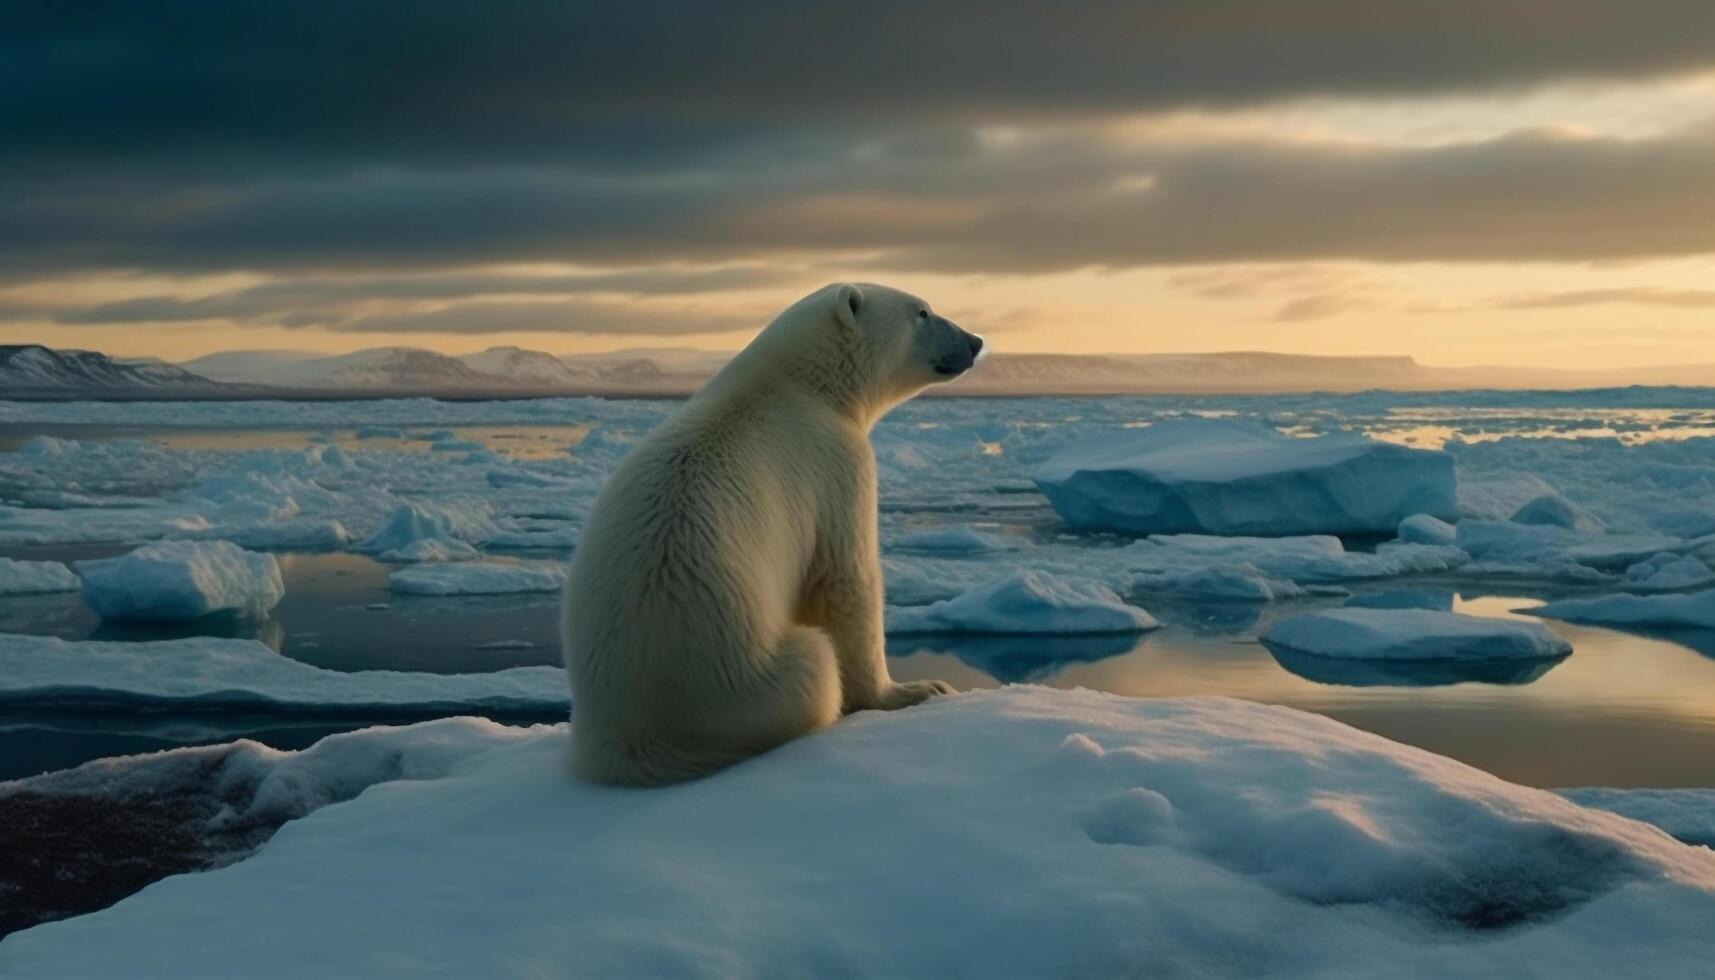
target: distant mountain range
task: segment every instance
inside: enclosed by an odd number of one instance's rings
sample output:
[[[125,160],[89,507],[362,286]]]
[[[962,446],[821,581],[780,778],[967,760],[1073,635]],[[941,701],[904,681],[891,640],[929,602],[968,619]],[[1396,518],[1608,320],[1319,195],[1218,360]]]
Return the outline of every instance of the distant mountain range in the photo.
[[[57,350],[34,344],[0,345],[0,397],[49,397],[70,392],[108,393],[145,395],[162,393],[219,395],[227,392],[229,387],[177,366],[153,359],[120,360],[95,351]]]
[[[457,356],[409,347],[384,347],[337,355],[285,350],[243,350],[215,353],[176,365],[149,358],[120,359],[89,351],[54,350],[38,345],[0,345],[0,397],[370,397],[420,395],[459,397],[523,397],[556,395],[675,396],[691,393],[726,361],[731,353],[683,348],[656,348],[561,356],[515,347],[499,347]],[[934,393],[952,395],[1075,395],[1179,393],[1239,393],[1486,388],[1577,388],[1631,385],[1715,385],[1715,364],[1604,371],[1576,371],[1505,367],[1430,368],[1404,356],[1337,357],[1256,352],[1126,355],[998,354],[988,358],[966,378]]]

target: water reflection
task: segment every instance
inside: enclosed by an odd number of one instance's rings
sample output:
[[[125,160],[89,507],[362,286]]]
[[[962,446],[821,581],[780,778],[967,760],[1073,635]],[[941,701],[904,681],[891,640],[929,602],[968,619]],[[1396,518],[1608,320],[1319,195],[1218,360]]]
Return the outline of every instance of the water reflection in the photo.
[[[1035,683],[1051,678],[1068,664],[1093,662],[1134,651],[1147,642],[1147,636],[1127,633],[1071,636],[1001,635],[908,636],[888,638],[887,653],[890,657],[904,657],[926,652],[948,654],[1002,683]]]
[[[1319,684],[1355,687],[1398,686],[1429,687],[1468,683],[1520,685],[1536,681],[1567,658],[1521,660],[1515,659],[1481,660],[1388,660],[1333,658],[1304,653],[1264,641],[1263,645],[1283,669],[1297,676]]]

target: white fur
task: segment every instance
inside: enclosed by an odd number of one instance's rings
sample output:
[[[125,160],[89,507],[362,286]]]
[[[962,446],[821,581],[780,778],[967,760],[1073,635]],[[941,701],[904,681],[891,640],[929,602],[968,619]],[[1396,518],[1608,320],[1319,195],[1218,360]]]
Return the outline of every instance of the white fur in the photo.
[[[917,298],[882,286],[838,284],[819,290],[787,309],[698,393],[635,447],[614,473],[593,507],[573,561],[564,603],[564,647],[574,706],[573,771],[604,783],[655,784],[703,775],[833,722],[844,712],[905,707],[952,688],[940,681],[894,683],[883,653],[882,588],[876,533],[876,479],[868,429],[891,406],[969,366],[980,341],[935,315]]]

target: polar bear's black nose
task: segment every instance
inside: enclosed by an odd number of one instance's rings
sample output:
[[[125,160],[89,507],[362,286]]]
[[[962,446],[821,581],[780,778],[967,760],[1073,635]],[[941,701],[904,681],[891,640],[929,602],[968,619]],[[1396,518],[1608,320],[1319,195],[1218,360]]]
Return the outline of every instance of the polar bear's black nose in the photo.
[[[972,334],[967,336],[967,340],[973,361],[983,348],[984,343],[983,339],[979,336]]]

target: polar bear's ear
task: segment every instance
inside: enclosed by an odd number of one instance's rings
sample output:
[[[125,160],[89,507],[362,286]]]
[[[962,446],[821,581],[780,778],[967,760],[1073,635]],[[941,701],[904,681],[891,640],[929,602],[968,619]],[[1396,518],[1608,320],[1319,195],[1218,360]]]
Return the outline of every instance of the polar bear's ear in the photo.
[[[855,329],[857,325],[857,317],[863,306],[864,298],[860,288],[850,284],[840,284],[835,291],[834,314],[838,321],[847,328]]]

